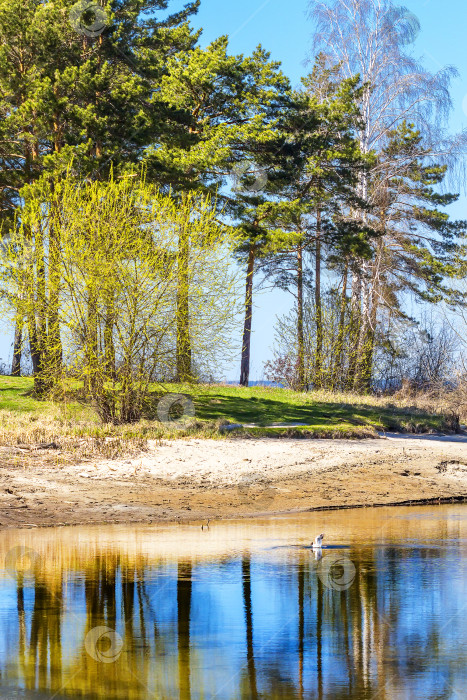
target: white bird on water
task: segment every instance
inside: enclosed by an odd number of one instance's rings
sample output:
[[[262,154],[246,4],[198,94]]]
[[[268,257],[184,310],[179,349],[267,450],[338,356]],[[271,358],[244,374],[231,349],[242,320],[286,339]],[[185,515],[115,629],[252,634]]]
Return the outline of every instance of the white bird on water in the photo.
[[[324,539],[324,534],[321,534],[317,536],[311,546],[312,546],[313,549],[321,549],[322,545],[323,537]]]

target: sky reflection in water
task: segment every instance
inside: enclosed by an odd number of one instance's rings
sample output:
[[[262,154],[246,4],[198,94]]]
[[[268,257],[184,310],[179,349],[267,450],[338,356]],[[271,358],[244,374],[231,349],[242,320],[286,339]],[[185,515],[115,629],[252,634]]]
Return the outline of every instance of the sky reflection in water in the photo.
[[[467,505],[433,507],[369,509],[315,513],[247,521],[215,522],[202,531],[201,524],[2,531],[0,540],[0,656],[0,698],[36,698],[174,699],[301,698],[369,700],[413,698],[445,700],[467,697],[467,630],[464,622],[467,609]],[[307,545],[321,531],[330,545],[318,558]]]

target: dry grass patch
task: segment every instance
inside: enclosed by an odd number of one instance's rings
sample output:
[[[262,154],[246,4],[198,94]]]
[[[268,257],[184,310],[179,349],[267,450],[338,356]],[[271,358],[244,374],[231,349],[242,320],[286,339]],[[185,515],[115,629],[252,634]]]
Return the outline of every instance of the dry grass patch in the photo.
[[[61,419],[53,416],[39,416],[28,414],[16,414],[2,409],[0,413],[0,446],[8,449],[13,453],[35,453],[39,456],[51,451],[62,456],[64,461],[97,458],[114,459],[134,455],[147,449],[147,440],[156,440],[193,437],[222,437],[218,423],[204,423],[194,420],[186,423],[183,428],[173,429],[160,423],[143,420],[133,424],[116,426],[112,424],[98,425],[92,422]]]

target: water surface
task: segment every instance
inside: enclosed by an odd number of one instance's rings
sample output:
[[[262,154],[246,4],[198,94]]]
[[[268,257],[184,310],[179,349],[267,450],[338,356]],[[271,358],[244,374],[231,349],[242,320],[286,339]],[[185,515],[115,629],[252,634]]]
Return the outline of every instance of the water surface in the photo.
[[[192,700],[262,698],[338,700],[451,699],[467,697],[467,505],[345,510],[262,519],[211,523],[208,530],[199,523],[181,525],[85,527],[0,531],[0,698],[72,698]],[[310,540],[323,531],[330,546],[317,556],[309,547]]]

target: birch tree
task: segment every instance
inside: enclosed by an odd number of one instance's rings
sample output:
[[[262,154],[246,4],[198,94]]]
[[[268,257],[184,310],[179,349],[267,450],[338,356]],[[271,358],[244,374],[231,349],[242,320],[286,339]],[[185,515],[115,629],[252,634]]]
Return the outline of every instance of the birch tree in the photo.
[[[388,178],[397,175],[398,162],[387,152],[381,157],[393,130],[405,120],[421,131],[424,137],[418,152],[413,152],[413,158],[433,158],[445,164],[453,164],[465,145],[465,135],[448,138],[445,131],[446,121],[451,109],[450,82],[458,73],[451,67],[443,69],[434,74],[426,70],[422,64],[413,57],[410,47],[420,28],[418,21],[406,8],[395,6],[391,0],[311,0],[310,14],[315,22],[314,48],[327,54],[331,63],[339,64],[342,76],[349,78],[358,74],[365,86],[361,101],[363,126],[359,133],[360,148],[364,154],[374,151],[379,157],[373,168],[361,177],[358,185],[359,195],[373,206],[381,197]],[[376,254],[372,261],[362,260],[353,265],[351,300],[353,312],[358,321],[355,325],[355,358],[359,358],[352,371],[357,387],[367,370],[363,365],[369,358],[363,349],[375,316],[372,306],[372,279],[375,273],[374,267],[378,264]],[[377,215],[363,213],[362,220],[378,229]]]

